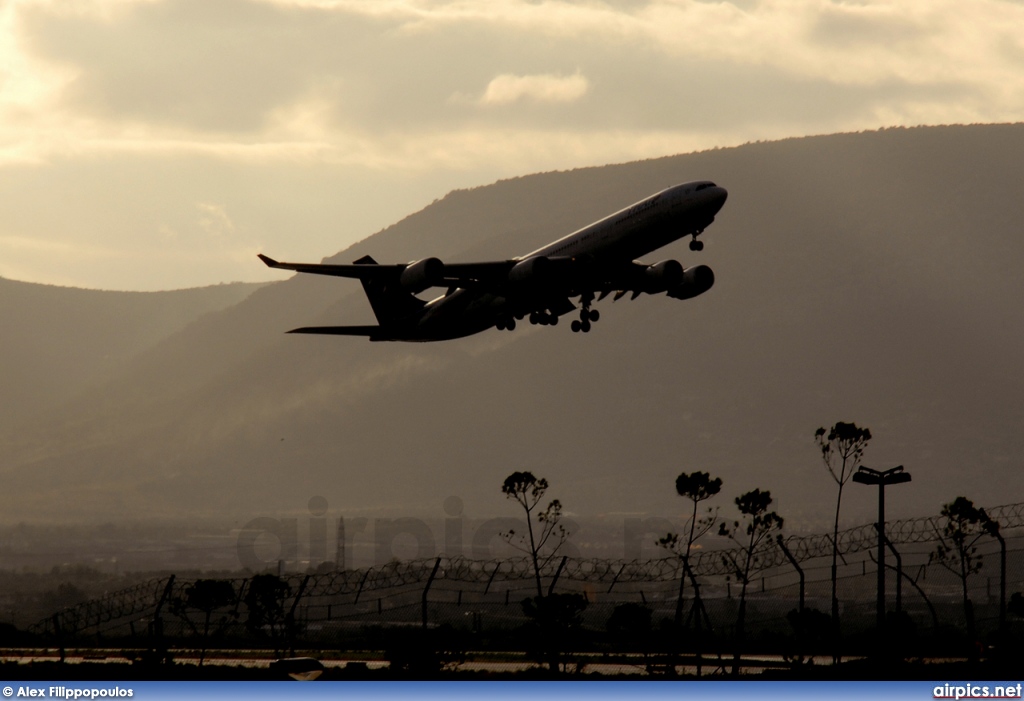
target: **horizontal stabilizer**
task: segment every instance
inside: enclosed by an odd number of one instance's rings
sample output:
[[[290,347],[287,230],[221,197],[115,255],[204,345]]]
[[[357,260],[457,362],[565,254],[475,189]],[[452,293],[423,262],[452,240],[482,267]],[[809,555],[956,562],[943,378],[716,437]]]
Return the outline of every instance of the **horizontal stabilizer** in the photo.
[[[380,326],[368,326],[344,326],[322,327],[304,327],[291,330],[287,333],[334,335],[363,336],[369,337],[379,335],[382,330]]]
[[[372,263],[373,258],[365,257],[355,264],[316,264],[280,262],[261,253],[257,255],[268,267],[299,272],[359,279],[364,280],[374,278],[388,278],[398,276],[406,266],[402,265],[379,265]]]

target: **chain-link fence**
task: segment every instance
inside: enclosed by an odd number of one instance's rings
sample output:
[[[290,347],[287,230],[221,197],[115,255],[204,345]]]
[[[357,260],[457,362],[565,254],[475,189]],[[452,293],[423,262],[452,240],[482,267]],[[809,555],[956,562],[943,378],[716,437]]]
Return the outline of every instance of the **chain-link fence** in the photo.
[[[399,562],[363,569],[303,575],[266,575],[222,581],[169,578],[156,579],[62,611],[35,625],[32,632],[58,644],[150,646],[286,649],[381,650],[429,630],[458,634],[460,646],[475,650],[529,650],[539,636],[538,620],[523,603],[541,594],[574,594],[582,604],[572,611],[573,645],[585,649],[645,654],[652,646],[677,646],[689,638],[691,647],[728,649],[735,634],[742,585],[729,562],[737,551],[699,551],[690,558],[693,579],[682,583],[683,568],[678,558],[631,561],[554,557],[543,567],[539,583],[528,558],[482,561],[459,557]],[[774,651],[801,636],[812,642],[831,608],[832,534],[776,539],[756,552],[756,571],[747,581],[745,616],[746,645]],[[886,607],[897,630],[925,645],[964,636],[966,621],[961,579],[933,558],[946,521],[940,516],[886,524]],[[999,525],[998,534],[979,537],[973,559],[979,568],[967,577],[969,603],[979,638],[1021,633],[1021,619],[1015,615],[1014,593],[1024,591],[1024,503],[988,509],[988,516]],[[853,644],[876,626],[877,528],[870,524],[839,533],[838,591],[843,639]],[[694,597],[694,580],[701,596]]]

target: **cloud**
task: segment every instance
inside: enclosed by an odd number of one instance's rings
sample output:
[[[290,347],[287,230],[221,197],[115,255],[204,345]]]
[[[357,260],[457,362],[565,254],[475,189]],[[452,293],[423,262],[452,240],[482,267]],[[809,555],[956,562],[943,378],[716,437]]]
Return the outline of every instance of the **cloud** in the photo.
[[[563,169],[796,135],[925,123],[1019,121],[1024,111],[1024,3],[973,0],[967,22],[962,3],[952,0],[603,0],[89,0],[0,0],[0,184],[8,195],[0,203],[0,235],[59,241],[69,233],[160,257],[172,246],[191,246],[201,252],[241,239],[296,245],[296,239],[273,237],[302,223],[304,247],[293,254],[330,254],[453,189],[538,170]],[[222,208],[198,212],[195,203]],[[343,237],[332,224],[346,221]],[[178,236],[159,235],[161,224]]]
[[[197,203],[196,207],[200,214],[197,224],[205,233],[211,236],[220,238],[233,234],[236,228],[234,223],[228,215],[223,206],[206,203]]]
[[[502,74],[491,80],[479,100],[480,105],[505,105],[521,101],[527,101],[543,103],[562,103],[573,102],[583,97],[589,88],[589,84],[586,78],[578,74],[567,76],[547,74],[533,75],[522,75]]]

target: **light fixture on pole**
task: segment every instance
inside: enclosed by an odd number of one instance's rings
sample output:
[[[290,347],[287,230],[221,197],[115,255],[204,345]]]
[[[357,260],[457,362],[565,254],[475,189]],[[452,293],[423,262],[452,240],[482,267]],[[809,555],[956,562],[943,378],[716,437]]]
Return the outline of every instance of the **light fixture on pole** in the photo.
[[[884,575],[885,559],[884,545],[885,541],[885,485],[904,483],[911,481],[911,475],[904,471],[904,467],[901,465],[884,471],[879,471],[862,466],[851,476],[854,482],[870,485],[878,485],[879,489],[877,530],[878,534],[878,547],[877,562],[878,566],[876,607],[877,625],[879,632],[883,631],[885,620],[885,579]]]

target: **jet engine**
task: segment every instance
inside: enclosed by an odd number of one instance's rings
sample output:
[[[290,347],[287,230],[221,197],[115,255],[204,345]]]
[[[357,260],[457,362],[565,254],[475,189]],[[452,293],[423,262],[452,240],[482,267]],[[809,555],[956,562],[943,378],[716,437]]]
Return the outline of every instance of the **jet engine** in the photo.
[[[683,270],[682,280],[676,286],[669,288],[667,292],[668,296],[678,299],[691,299],[709,290],[714,285],[714,274],[711,268],[705,265],[700,265]]]
[[[401,287],[415,294],[431,287],[440,285],[445,273],[444,265],[440,259],[430,257],[408,264],[401,272],[399,280]]]
[[[546,257],[542,256],[533,256],[517,263],[508,273],[508,281],[514,283],[534,282],[546,280],[550,275],[552,265],[550,260]]]
[[[669,259],[649,266],[644,270],[645,291],[651,294],[663,292],[679,285],[684,280],[684,271],[682,266],[678,261]]]

